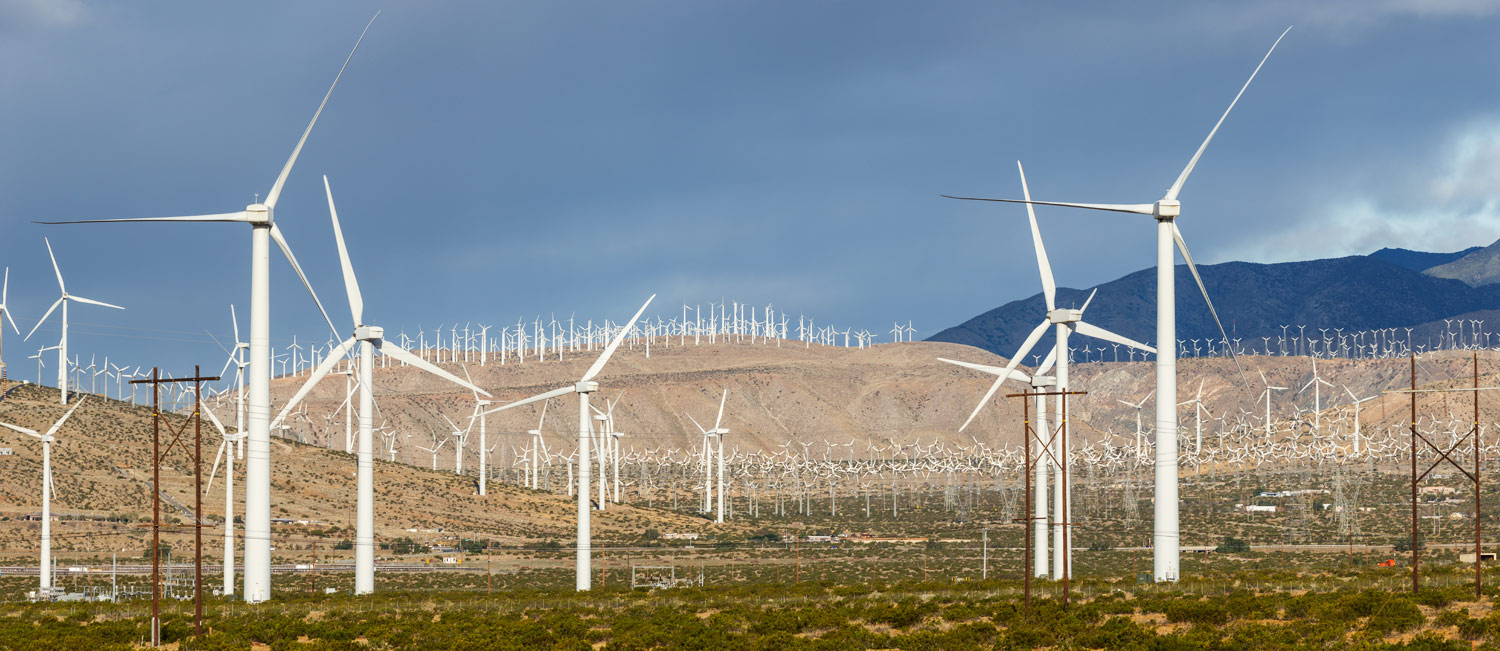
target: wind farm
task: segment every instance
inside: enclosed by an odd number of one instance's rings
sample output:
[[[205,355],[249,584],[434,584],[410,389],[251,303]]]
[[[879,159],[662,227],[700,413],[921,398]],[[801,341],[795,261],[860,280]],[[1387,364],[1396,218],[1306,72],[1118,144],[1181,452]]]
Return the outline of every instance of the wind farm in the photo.
[[[439,4],[430,12],[326,6],[315,31],[256,23],[265,43],[286,43],[295,56],[209,47],[188,63],[189,40],[158,39],[138,53],[173,66],[100,77],[121,63],[87,49],[60,59],[56,78],[16,77],[22,104],[48,134],[47,99],[137,79],[146,109],[109,116],[82,105],[47,157],[25,135],[3,233],[0,369],[0,646],[232,648],[294,644],[429,648],[536,646],[826,648],[1469,647],[1500,642],[1491,490],[1500,444],[1500,289],[1490,161],[1500,144],[1479,100],[1428,77],[1451,131],[1334,109],[1366,95],[1406,107],[1411,95],[1357,66],[1389,55],[1374,44],[1412,11],[1386,7],[1352,23],[1300,7],[1218,17],[1171,50],[1066,26],[1133,26],[1166,6],[1115,16],[1092,8],[973,10],[993,22],[1012,10],[1072,50],[1022,66],[1025,44],[969,36],[967,8],[873,8],[828,43],[769,20],[790,7],[755,8],[748,32],[787,40],[795,67],[724,29],[725,10],[640,9],[653,23],[607,11],[573,26],[605,40],[576,51],[536,38],[563,24],[552,8],[525,15]],[[80,39],[107,17],[137,25],[139,10],[80,6],[72,15],[0,6],[28,33]],[[239,211],[169,217],[188,205],[222,205],[279,162],[272,184]],[[115,203],[45,190],[50,176],[131,191]],[[1053,201],[1134,192],[1153,178],[1172,182],[1152,203]],[[249,266],[240,242],[180,222],[249,223]],[[1489,42],[1427,35],[1434,66],[1467,60],[1445,48]],[[867,57],[897,33],[896,18],[925,38]],[[1377,144],[1349,135],[1361,125],[1397,135]],[[1423,14],[1427,30],[1463,20],[1444,10]],[[197,17],[221,39],[245,28]],[[1362,71],[1315,83],[1333,65]],[[814,7],[809,25],[841,22]]]

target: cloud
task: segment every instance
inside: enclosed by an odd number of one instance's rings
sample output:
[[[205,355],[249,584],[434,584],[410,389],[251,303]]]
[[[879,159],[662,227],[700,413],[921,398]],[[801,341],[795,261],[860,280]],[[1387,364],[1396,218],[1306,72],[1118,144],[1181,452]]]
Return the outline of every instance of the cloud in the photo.
[[[1454,251],[1476,245],[1486,245],[1500,237],[1500,122],[1500,116],[1489,116],[1457,126],[1430,154],[1416,156],[1392,171],[1366,171],[1364,181],[1328,201],[1310,203],[1310,208],[1288,225],[1270,225],[1263,233],[1231,248],[1231,258],[1270,262],[1365,254],[1386,246],[1428,251]]]
[[[86,20],[88,16],[88,8],[79,0],[0,0],[0,22],[14,26],[19,25],[58,28],[73,26]]]

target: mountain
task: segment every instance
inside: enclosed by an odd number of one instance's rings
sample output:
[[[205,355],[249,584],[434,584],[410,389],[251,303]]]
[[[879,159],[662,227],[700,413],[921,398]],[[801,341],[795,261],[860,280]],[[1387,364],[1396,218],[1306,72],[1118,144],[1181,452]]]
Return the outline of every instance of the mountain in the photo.
[[[1381,328],[1413,327],[1500,307],[1500,285],[1472,286],[1456,280],[1429,275],[1372,255],[1274,264],[1232,262],[1198,267],[1230,338],[1262,349],[1261,337],[1280,337],[1283,325],[1305,325],[1311,330],[1340,328],[1354,331]],[[1086,321],[1139,341],[1155,343],[1155,269],[1146,269],[1098,286],[1098,294],[1085,315]],[[1002,355],[1010,355],[1045,315],[1040,293],[1006,304],[940,332],[928,339],[975,346]],[[1176,268],[1178,339],[1218,339],[1217,330],[1188,270],[1182,264]],[[1057,292],[1058,306],[1081,305],[1090,290],[1061,288]],[[1428,327],[1418,335],[1437,334]]]
[[[1438,266],[1454,262],[1483,248],[1475,246],[1457,252],[1445,253],[1438,253],[1417,251],[1401,248],[1381,248],[1368,256],[1416,271],[1425,271]]]
[[[1482,249],[1476,249],[1459,259],[1425,269],[1425,273],[1434,277],[1460,280],[1472,286],[1479,286],[1500,283],[1500,240]]]

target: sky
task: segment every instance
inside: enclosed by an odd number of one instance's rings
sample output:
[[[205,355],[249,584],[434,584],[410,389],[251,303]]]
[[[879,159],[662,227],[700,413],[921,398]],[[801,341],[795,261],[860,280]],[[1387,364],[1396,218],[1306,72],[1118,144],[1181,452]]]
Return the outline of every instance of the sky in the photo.
[[[396,332],[458,321],[504,325],[520,318],[625,318],[651,293],[662,316],[727,298],[881,333],[910,320],[921,338],[1039,289],[1023,208],[939,198],[939,194],[1018,197],[1017,159],[1024,162],[1034,199],[1145,203],[1161,197],[1278,33],[1295,25],[1231,114],[1185,187],[1180,225],[1197,262],[1284,261],[1368,253],[1385,245],[1447,252],[1500,239],[1500,1],[1401,0],[1110,2],[423,2],[90,3],[73,0],[0,0],[0,263],[10,268],[8,307],[25,334],[59,294],[42,239],[49,236],[71,293],[125,306],[122,312],[80,304],[70,309],[71,353],[184,373],[195,363],[216,371],[225,357],[203,331],[230,338],[229,304],[248,328],[250,228],[237,224],[38,225],[34,221],[233,212],[265,195],[360,31],[381,10],[308,142],[277,205],[276,218],[342,335],[352,330],[320,176],[329,176],[371,322]],[[1154,229],[1146,217],[1045,208],[1037,212],[1059,284],[1085,288],[1154,264]],[[327,328],[279,252],[272,255],[272,333],[275,343],[330,337]],[[56,314],[26,343],[7,328],[3,354],[13,376],[36,378],[35,350],[57,340]]]

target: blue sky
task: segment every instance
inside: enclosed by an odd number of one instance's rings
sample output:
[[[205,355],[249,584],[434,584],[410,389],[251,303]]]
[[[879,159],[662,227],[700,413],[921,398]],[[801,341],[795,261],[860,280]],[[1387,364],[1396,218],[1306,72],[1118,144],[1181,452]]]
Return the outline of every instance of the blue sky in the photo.
[[[383,9],[293,171],[275,216],[342,331],[349,327],[319,175],[330,177],[372,321],[393,330],[457,320],[500,324],[547,314],[621,318],[655,291],[662,315],[724,296],[879,332],[911,319],[922,337],[1038,288],[1022,209],[939,199],[938,193],[1016,196],[1015,160],[1024,160],[1036,199],[1148,203],[1162,194],[1278,32],[1296,24],[1226,124],[1183,192],[1182,230],[1199,261],[1276,261],[1364,253],[1385,246],[1450,251],[1500,238],[1500,43],[1500,2],[1377,0],[1122,3],[672,2],[139,3],[0,0],[0,195],[0,263],[11,267],[10,308],[26,330],[57,295],[41,237],[50,236],[72,293],[127,306],[123,313],[82,306],[73,310],[72,350],[148,365],[219,367],[223,356],[200,332],[228,333],[228,303],[247,309],[249,229],[239,224],[40,226],[30,220],[180,215],[237,210],[265,193],[366,19]],[[1086,287],[1152,264],[1154,231],[1146,218],[1049,209],[1038,212],[1060,284]],[[278,252],[273,255],[273,337],[328,335]],[[26,356],[57,337],[50,323],[25,345],[9,332],[4,355],[14,374],[35,377]]]

